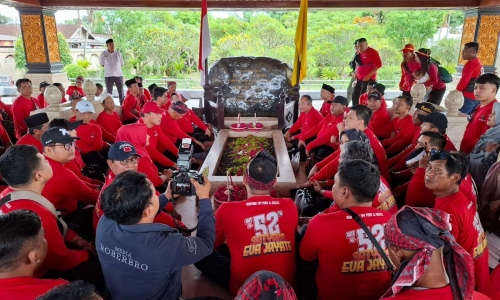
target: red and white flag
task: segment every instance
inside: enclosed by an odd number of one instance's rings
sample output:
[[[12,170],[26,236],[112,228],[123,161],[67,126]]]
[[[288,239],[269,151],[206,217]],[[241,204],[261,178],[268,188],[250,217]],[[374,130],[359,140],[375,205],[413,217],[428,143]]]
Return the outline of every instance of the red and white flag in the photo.
[[[201,19],[200,38],[199,53],[199,57],[198,68],[201,72],[201,85],[203,86],[205,83],[205,61],[212,51],[208,19],[207,6],[207,0],[202,0]]]

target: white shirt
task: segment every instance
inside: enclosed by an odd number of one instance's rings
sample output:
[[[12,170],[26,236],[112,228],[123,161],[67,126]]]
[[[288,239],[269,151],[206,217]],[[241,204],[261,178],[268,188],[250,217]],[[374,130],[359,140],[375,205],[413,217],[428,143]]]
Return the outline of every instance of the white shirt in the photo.
[[[122,77],[123,75],[121,68],[124,64],[123,58],[121,53],[117,49],[113,52],[109,52],[107,49],[100,54],[99,64],[104,66],[104,77]]]

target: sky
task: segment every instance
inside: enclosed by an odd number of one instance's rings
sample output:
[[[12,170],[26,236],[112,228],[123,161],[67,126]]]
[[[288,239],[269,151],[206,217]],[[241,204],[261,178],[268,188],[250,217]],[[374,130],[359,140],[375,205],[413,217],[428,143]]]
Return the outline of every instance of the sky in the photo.
[[[63,23],[68,20],[76,19],[78,15],[77,10],[60,10],[55,13],[57,23]],[[0,10],[1,14],[7,16],[12,19],[16,21],[15,23],[19,23],[19,16],[18,12],[15,8],[4,5],[0,5]],[[225,11],[213,11],[209,13],[215,17],[224,18],[229,16],[229,12]],[[87,14],[83,9],[80,13],[81,17]]]

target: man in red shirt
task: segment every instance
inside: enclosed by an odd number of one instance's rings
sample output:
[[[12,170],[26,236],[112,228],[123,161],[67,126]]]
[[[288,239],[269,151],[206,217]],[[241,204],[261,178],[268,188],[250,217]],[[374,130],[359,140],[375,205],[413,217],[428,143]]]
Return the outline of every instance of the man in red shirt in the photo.
[[[25,134],[26,134],[28,128],[25,122],[25,118],[29,117],[31,111],[38,109],[35,98],[31,97],[33,91],[31,82],[28,78],[17,79],[16,84],[17,90],[21,95],[13,101],[12,107],[13,117],[13,121],[15,130],[16,138],[19,138]]]
[[[468,119],[469,121],[466,127],[462,141],[461,140],[460,150],[466,154],[470,154],[482,134],[484,134],[489,127],[487,123],[488,116],[491,114],[494,102],[497,102],[496,95],[498,93],[500,85],[500,78],[494,74],[488,73],[480,76],[476,79],[474,91],[475,98],[479,103],[472,111]]]
[[[80,138],[73,137],[63,128],[54,127],[47,130],[42,136],[42,143],[44,146],[44,154],[48,163],[52,167],[54,176],[48,181],[43,189],[42,194],[45,197],[63,214],[65,221],[77,225],[74,230],[87,239],[91,240],[93,236],[92,223],[92,207],[88,207],[84,209],[78,209],[78,201],[90,206],[95,205],[99,195],[99,190],[94,190],[89,187],[71,171],[63,165],[70,162],[75,159],[75,141]]]
[[[160,126],[163,115],[165,111],[159,107],[157,103],[153,101],[150,101],[145,104],[142,111],[142,118],[137,122],[146,124],[148,129],[147,133],[149,136],[149,143],[146,148],[152,160],[158,165],[160,165],[162,170],[166,167],[179,168],[175,162],[178,155],[178,149],[174,143],[168,138],[164,134]],[[159,146],[159,144],[169,152],[168,156],[163,154],[158,150]],[[169,159],[168,157],[173,157],[174,161]]]
[[[0,175],[10,186],[0,194],[0,199],[11,200],[0,207],[0,214],[6,214],[14,211],[27,210],[35,213],[40,217],[47,246],[47,256],[35,270],[33,276],[38,278],[42,276],[46,278],[64,278],[70,280],[81,279],[94,284],[99,284],[103,280],[98,261],[95,257],[94,247],[86,240],[79,236],[71,229],[65,230],[62,221],[58,220],[58,215],[53,205],[40,194],[47,182],[51,180],[54,173],[50,165],[35,147],[27,145],[12,146],[7,152],[0,157]],[[72,188],[65,183],[59,188]],[[72,249],[67,247],[66,243],[70,244]]]
[[[170,101],[171,99],[171,95],[176,92],[176,82],[174,81],[167,81],[167,86],[168,90],[167,95],[167,100]]]
[[[106,93],[101,95],[102,105],[105,109],[97,116],[96,123],[101,127],[103,134],[103,139],[107,142],[111,144],[115,142],[118,129],[122,126],[122,124],[119,116],[114,109],[115,109],[115,105],[113,97],[111,94]],[[105,136],[105,131],[108,135],[108,137]]]
[[[129,94],[125,98],[123,102],[122,109],[122,122],[124,125],[136,122],[140,117],[141,109],[140,109],[138,96],[139,92],[139,88],[137,83],[134,78],[129,80],[125,81],[125,85],[127,86]]]
[[[32,300],[36,298],[56,286],[68,283],[66,280],[59,279],[55,280],[47,279],[39,279],[33,277],[36,269],[41,266],[47,254],[47,242],[44,237],[44,231],[42,227],[42,223],[39,216],[33,212],[26,210],[18,210],[0,216],[0,248],[4,250],[0,260],[0,299]]]
[[[280,275],[293,286],[295,282],[295,235],[298,222],[297,210],[292,200],[285,198],[271,198],[270,192],[276,183],[277,165],[276,160],[265,150],[249,161],[243,181],[247,190],[248,199],[240,202],[228,202],[221,205],[216,213],[216,237],[214,245],[214,250],[226,243],[230,253],[230,257],[224,256],[217,250],[194,265],[211,279],[223,287],[228,288],[233,296],[237,295],[238,290],[250,275],[264,268]]]
[[[372,207],[372,201],[379,191],[380,181],[380,174],[376,167],[369,163],[361,160],[348,160],[340,164],[338,171],[334,178],[335,182],[332,191],[335,202],[342,210],[332,213],[315,215],[308,225],[303,239],[300,244],[300,257],[306,261],[320,260],[316,275],[316,285],[318,289],[318,299],[379,299],[390,285],[391,277],[384,261],[362,228],[344,209],[349,209],[358,214],[384,250],[385,248],[383,227],[390,218],[390,213]],[[301,274],[301,276],[308,276],[311,274]]]
[[[368,105],[368,103],[367,103],[369,95],[373,92],[373,86],[378,83],[377,82],[373,80],[369,80],[367,84],[367,88],[365,93],[361,94],[359,100],[359,104],[364,105]]]
[[[421,115],[418,116],[419,120],[423,122],[420,127],[421,128],[421,132],[428,131],[438,132],[444,136],[446,140],[446,145],[444,149],[446,150],[457,151],[453,143],[446,134],[446,131],[448,123],[447,117],[444,114],[437,112],[428,115],[427,116]]]
[[[396,103],[394,113],[398,116],[392,120],[389,126],[383,130],[392,131],[392,137],[388,139],[381,141],[381,143],[384,147],[388,155],[394,154],[398,154],[402,150],[411,144],[415,127],[412,120],[412,116],[408,113],[413,104],[412,98],[407,96],[400,96]],[[392,145],[398,141],[400,145],[399,149],[395,149]]]
[[[96,97],[101,95],[103,92],[103,85],[99,83],[95,83],[96,87],[96,91],[95,95]]]
[[[478,77],[484,73],[484,70],[480,60],[477,56],[479,48],[479,44],[476,42],[470,42],[465,44],[463,49],[461,53],[462,59],[467,61],[463,67],[460,80],[456,86],[456,90],[462,92],[464,98],[464,102],[463,106],[459,109],[462,113],[466,114],[470,114],[476,105],[480,104],[476,100],[474,94],[475,81]]]
[[[299,147],[298,145],[301,138],[301,133],[307,132],[317,124],[323,120],[323,117],[320,112],[315,109],[312,105],[312,98],[308,95],[303,95],[299,101],[299,108],[300,114],[297,120],[285,134],[284,137],[287,147],[288,148],[293,148],[300,149],[301,153],[301,161],[306,159],[305,151],[305,147]],[[306,140],[306,142],[310,142],[310,140]]]
[[[43,154],[43,147],[41,141],[41,135],[48,129],[49,125],[49,120],[46,112],[35,114],[26,119],[25,122],[28,127],[28,132],[17,141],[16,145],[31,145],[36,147],[39,152]]]
[[[147,101],[151,101],[152,99],[152,95],[149,89],[144,89],[143,86],[143,78],[140,76],[135,76],[134,79],[136,83],[137,83],[140,88],[143,88],[143,93],[141,93],[145,96],[145,100]],[[127,97],[130,93],[130,91],[127,91]]]
[[[331,140],[332,136],[336,138],[339,137],[339,132],[336,124],[343,122],[345,112],[348,105],[348,102],[346,98],[342,96],[336,96],[330,105],[330,113],[322,120],[307,131],[303,131],[300,137],[297,147],[300,148],[305,145],[306,149],[306,155],[309,156],[309,153],[314,153],[316,156],[324,158],[334,152],[338,147],[338,142],[332,143]],[[306,144],[307,140],[311,141]]]
[[[332,101],[335,97],[335,88],[329,85],[325,84],[322,85],[322,86],[320,95],[322,100],[324,101],[320,110],[320,112],[324,118],[331,114],[330,113],[330,108]]]
[[[364,38],[358,39],[357,45],[358,45],[360,59],[362,64],[358,66],[355,71],[356,75],[356,85],[354,88],[352,100],[354,105],[359,104],[359,99],[361,94],[366,92],[367,86],[368,81],[372,80],[376,80],[377,74],[377,70],[382,67],[382,62],[378,52],[374,49],[368,46],[367,40]]]
[[[435,203],[433,208],[443,211],[451,215],[451,233],[457,241],[474,259],[475,289],[480,292],[489,282],[488,250],[486,237],[477,212],[476,202],[471,199],[461,192],[460,186],[462,181],[468,174],[468,162],[466,157],[460,153],[443,151],[433,151],[430,155],[428,164],[425,174],[425,187],[433,192],[436,197]]]
[[[386,139],[390,138],[390,134],[383,128],[392,121],[387,110],[387,109],[382,107],[382,97],[378,92],[373,92],[368,96],[367,101],[367,105],[372,111],[372,117],[368,126],[379,139]]]
[[[48,107],[48,103],[45,101],[44,94],[46,87],[50,86],[50,84],[45,81],[44,81],[40,83],[39,88],[40,93],[37,97],[36,99],[36,103],[39,109],[43,108]]]
[[[178,120],[179,127],[185,132],[192,136],[196,136],[197,139],[203,142],[205,146],[210,147],[212,143],[207,143],[212,133],[205,123],[190,109],[188,107],[188,112],[182,118]],[[190,93],[183,91],[178,94],[181,100],[185,103],[191,98]]]
[[[83,86],[84,80],[83,76],[79,75],[81,76],[77,76],[75,82],[75,86],[69,86],[66,92],[67,95],[70,96],[75,96],[79,95],[82,97],[86,96],[83,90]]]

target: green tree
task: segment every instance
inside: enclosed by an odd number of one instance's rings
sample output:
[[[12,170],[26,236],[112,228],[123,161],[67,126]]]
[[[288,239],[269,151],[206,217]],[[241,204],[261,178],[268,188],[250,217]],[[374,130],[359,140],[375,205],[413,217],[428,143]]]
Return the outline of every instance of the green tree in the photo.
[[[410,43],[418,47],[425,46],[428,40],[432,38],[437,32],[440,25],[442,25],[443,17],[444,13],[441,11],[391,11],[386,14],[385,31],[387,35],[392,41],[396,48],[400,49],[406,44]]]
[[[72,57],[71,57],[69,45],[66,40],[63,34],[59,32],[58,35],[58,42],[61,59],[61,61],[65,66],[72,63]]]
[[[0,13],[0,24],[10,24],[14,22],[11,18],[4,15],[1,15]]]
[[[439,61],[444,65],[457,65],[460,52],[461,40],[459,39],[443,39],[438,41],[436,45],[432,48],[432,57]]]
[[[24,71],[26,67],[26,60],[24,48],[23,40],[21,36],[15,41],[14,51],[14,55],[16,67],[16,69],[22,70]]]

